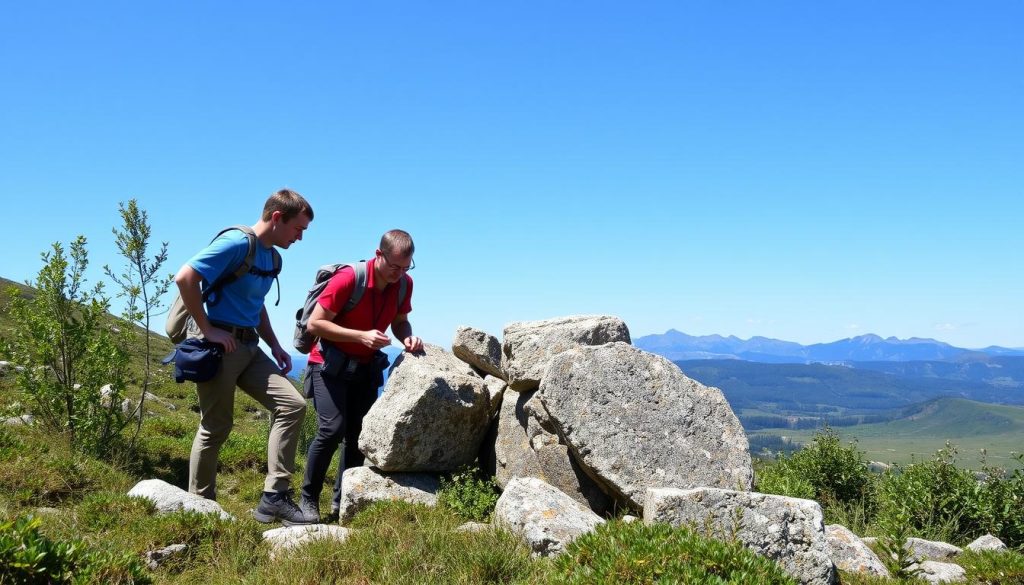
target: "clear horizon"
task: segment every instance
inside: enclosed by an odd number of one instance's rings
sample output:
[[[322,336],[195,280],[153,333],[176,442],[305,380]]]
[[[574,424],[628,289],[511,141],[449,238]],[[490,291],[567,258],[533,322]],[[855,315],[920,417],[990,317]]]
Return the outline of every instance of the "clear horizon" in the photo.
[[[8,252],[0,275],[18,282],[35,277],[48,245],[84,234],[89,240],[91,281],[99,280],[104,263],[120,268],[113,237],[118,203],[134,198],[150,213],[154,240],[171,242],[166,272],[173,273],[223,226],[256,222],[265,196],[282,186],[296,189],[310,200],[317,215],[304,240],[284,251],[280,306],[273,290],[266,303],[279,339],[290,340],[294,315],[319,265],[370,257],[386,229],[406,228],[417,242],[412,321],[415,332],[436,345],[448,345],[458,325],[470,325],[500,337],[505,324],[579,314],[621,316],[636,338],[673,328],[694,335],[764,336],[808,345],[862,335],[934,338],[961,348],[1024,347],[1024,272],[1019,269],[1024,240],[1024,108],[1024,3],[1001,0],[990,3],[726,4],[655,1],[632,5],[556,2],[497,5],[397,2],[380,5],[320,1],[291,6],[259,1],[240,7],[187,1],[168,5],[117,2],[92,5],[62,1],[8,6],[0,28],[7,91],[0,94],[0,158],[6,162],[0,184],[15,212],[0,241]]]

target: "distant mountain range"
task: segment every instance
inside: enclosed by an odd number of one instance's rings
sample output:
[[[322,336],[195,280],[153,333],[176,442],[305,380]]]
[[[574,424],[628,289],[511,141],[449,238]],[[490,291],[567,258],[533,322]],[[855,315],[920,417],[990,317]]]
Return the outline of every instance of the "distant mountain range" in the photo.
[[[671,329],[664,334],[649,335],[633,340],[636,347],[661,355],[671,360],[732,359],[766,363],[803,363],[850,364],[858,362],[901,362],[924,361],[958,362],[985,361],[994,356],[1024,356],[1024,348],[1007,348],[992,346],[981,349],[965,349],[932,339],[922,338],[899,339],[895,337],[883,338],[873,333],[826,343],[809,345],[757,336],[744,340],[734,336],[724,337],[720,335],[693,336]]]

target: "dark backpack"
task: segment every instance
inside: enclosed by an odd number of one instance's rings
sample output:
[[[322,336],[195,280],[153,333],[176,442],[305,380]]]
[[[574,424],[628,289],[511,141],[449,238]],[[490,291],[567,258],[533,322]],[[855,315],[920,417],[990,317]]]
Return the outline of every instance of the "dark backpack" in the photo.
[[[230,230],[239,230],[246,234],[248,243],[247,254],[240,264],[233,270],[222,273],[213,283],[202,288],[202,303],[212,306],[219,302],[219,292],[225,286],[254,270],[254,266],[258,242],[255,232],[250,226],[242,225],[236,225],[222,229],[212,238],[211,242]],[[180,294],[175,296],[170,308],[165,326],[165,331],[172,342],[177,344],[186,339],[188,323],[191,318],[181,299]],[[281,258],[276,249],[272,249],[273,259],[273,270],[269,274],[260,272],[265,276],[274,278],[278,288],[278,304],[280,300],[280,288],[277,278],[281,270]]]
[[[331,278],[343,267],[351,266],[355,274],[355,285],[350,296],[341,312],[346,313],[352,310],[360,301],[367,287],[367,261],[362,261],[355,263],[343,263],[322,265],[317,271],[313,285],[308,292],[303,306],[296,311],[296,323],[293,335],[293,345],[295,349],[304,354],[308,354],[317,342],[319,338],[308,332],[308,321],[317,303],[318,299],[323,292]],[[399,282],[398,306],[400,309],[407,295],[408,281],[404,276]]]

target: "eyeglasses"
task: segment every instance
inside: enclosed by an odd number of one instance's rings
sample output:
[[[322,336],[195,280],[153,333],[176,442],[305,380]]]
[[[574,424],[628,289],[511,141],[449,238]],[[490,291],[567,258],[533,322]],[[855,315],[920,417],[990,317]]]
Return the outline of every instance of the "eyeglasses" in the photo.
[[[415,263],[414,259],[410,259],[410,265],[406,266],[401,266],[394,263],[381,251],[381,255],[385,260],[389,266],[389,267],[397,269],[403,272],[407,272],[413,270],[415,267]]]

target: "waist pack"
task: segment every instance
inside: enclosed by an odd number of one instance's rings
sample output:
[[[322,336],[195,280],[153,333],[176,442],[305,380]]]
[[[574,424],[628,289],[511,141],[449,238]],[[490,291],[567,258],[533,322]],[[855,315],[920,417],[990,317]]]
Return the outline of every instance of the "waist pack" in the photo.
[[[221,366],[223,355],[223,347],[219,344],[196,338],[189,338],[176,345],[175,350],[161,361],[166,365],[173,361],[175,365],[174,372],[175,381],[180,384],[186,381],[199,382],[209,381],[217,375]]]

